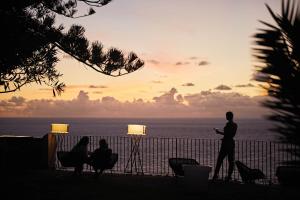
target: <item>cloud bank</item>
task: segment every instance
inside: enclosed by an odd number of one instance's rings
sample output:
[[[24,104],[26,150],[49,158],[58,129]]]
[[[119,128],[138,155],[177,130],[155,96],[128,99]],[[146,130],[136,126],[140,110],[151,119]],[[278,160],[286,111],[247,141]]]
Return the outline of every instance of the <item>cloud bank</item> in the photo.
[[[211,91],[202,91],[198,93],[185,95],[179,94],[176,88],[173,88],[159,96],[153,98],[152,101],[145,101],[142,99],[136,99],[132,101],[122,102],[111,96],[106,96],[96,100],[91,100],[88,93],[84,91],[80,91],[75,99],[69,100],[51,100],[45,99],[27,100],[22,97],[13,97],[8,100],[0,100],[0,117],[105,117],[110,118],[117,117],[121,118],[125,117],[136,118],[161,118],[165,117],[174,118],[197,118],[220,117],[224,117],[224,113],[229,110],[233,111],[238,118],[254,118],[261,117],[267,113],[266,109],[260,106],[260,102],[266,98],[262,96],[252,97],[239,94],[234,92],[226,93]]]
[[[198,66],[202,66],[209,65],[209,62],[207,61],[200,61],[198,64]]]
[[[104,88],[108,88],[108,86],[102,85],[89,85],[89,88],[95,89],[99,88],[104,89]]]
[[[152,64],[156,65],[160,64],[160,62],[156,60],[152,59],[146,61]]]
[[[179,61],[174,64],[177,66],[181,66],[191,64],[188,62],[183,62]]]
[[[231,87],[230,87],[226,85],[220,84],[222,85],[220,85],[213,89],[218,90],[231,90]]]
[[[240,84],[235,86],[235,87],[244,88],[251,87],[255,87],[253,84],[249,83],[247,84]]]
[[[193,83],[187,82],[189,83],[182,84],[182,86],[189,87],[195,86],[195,84]]]

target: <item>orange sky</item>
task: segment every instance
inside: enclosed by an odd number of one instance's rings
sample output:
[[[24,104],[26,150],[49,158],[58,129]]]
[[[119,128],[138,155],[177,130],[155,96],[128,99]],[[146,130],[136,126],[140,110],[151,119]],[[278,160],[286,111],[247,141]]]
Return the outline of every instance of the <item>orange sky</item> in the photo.
[[[86,34],[90,40],[99,40],[107,47],[116,47],[126,52],[135,51],[145,62],[145,67],[131,74],[116,78],[108,77],[102,74],[97,73],[72,59],[63,57],[56,67],[64,75],[61,79],[67,86],[66,90],[60,97],[52,98],[52,92],[45,87],[33,84],[24,88],[19,92],[4,94],[0,94],[0,101],[7,101],[14,96],[24,98],[28,101],[35,99],[68,100],[76,99],[80,91],[88,92],[89,100],[96,100],[108,96],[112,97],[122,102],[129,101],[140,98],[146,101],[154,102],[154,97],[159,97],[175,87],[177,91],[176,95],[188,96],[206,91],[226,93],[238,93],[251,98],[263,94],[257,83],[251,80],[254,70],[254,62],[250,52],[253,47],[253,35],[261,25],[257,20],[272,21],[263,2],[268,3],[275,11],[279,10],[281,0],[255,0],[247,1],[225,0],[189,0],[185,1],[177,0],[155,0],[151,1],[141,0],[116,0],[102,8],[97,9],[95,15],[75,20],[59,18],[58,23],[63,23],[67,26],[71,23],[77,23],[83,25],[86,29]],[[0,116],[4,116],[6,112],[0,110]]]

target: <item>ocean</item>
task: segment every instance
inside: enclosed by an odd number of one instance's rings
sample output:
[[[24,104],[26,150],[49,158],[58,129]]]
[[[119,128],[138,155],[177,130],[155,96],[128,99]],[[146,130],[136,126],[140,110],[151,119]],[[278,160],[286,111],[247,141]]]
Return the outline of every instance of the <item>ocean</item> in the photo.
[[[19,135],[41,137],[50,132],[50,127],[52,123],[66,123],[70,125],[69,135],[84,135],[107,136],[127,136],[127,124],[142,124],[147,126],[146,131],[146,137],[183,138],[197,138],[218,139],[222,137],[221,135],[217,135],[213,129],[214,128],[224,129],[223,128],[227,120],[218,118],[210,119],[143,119],[113,118],[115,119],[103,118],[0,118],[0,135]],[[238,129],[236,137],[237,140],[247,140],[270,141],[279,141],[279,135],[269,130],[275,125],[271,122],[264,119],[237,119],[235,120],[238,125]]]

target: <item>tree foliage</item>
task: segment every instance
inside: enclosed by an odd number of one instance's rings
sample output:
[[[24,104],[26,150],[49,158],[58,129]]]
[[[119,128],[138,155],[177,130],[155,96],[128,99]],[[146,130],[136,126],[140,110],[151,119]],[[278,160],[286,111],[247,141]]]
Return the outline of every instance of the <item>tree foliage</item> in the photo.
[[[1,2],[0,13],[1,23],[0,68],[0,93],[14,92],[23,86],[32,83],[45,84],[53,87],[53,94],[62,92],[65,85],[58,80],[62,75],[56,70],[55,66],[59,60],[58,53],[63,52],[96,71],[103,74],[115,77],[130,73],[142,67],[144,64],[133,51],[126,56],[120,49],[112,48],[105,50],[102,44],[98,41],[90,43],[84,35],[85,30],[82,26],[73,24],[67,31],[62,24],[58,25],[54,22],[58,14],[70,18],[84,17],[95,13],[93,8],[97,7],[101,7],[109,3],[112,0],[10,0]],[[78,9],[79,4],[91,7],[86,13],[78,14]]]
[[[273,114],[269,118],[277,123],[275,130],[282,135],[281,139],[285,142],[300,146],[300,94],[299,90],[300,84],[300,12],[299,5],[294,1],[282,1],[282,7],[281,14],[275,14],[267,4],[267,7],[276,24],[274,25],[262,21],[266,28],[264,29],[260,29],[255,36],[256,45],[254,49],[254,55],[257,59],[259,64],[256,67],[256,80],[262,82],[271,99],[265,102],[264,105],[272,110]],[[300,155],[299,149],[296,153]]]

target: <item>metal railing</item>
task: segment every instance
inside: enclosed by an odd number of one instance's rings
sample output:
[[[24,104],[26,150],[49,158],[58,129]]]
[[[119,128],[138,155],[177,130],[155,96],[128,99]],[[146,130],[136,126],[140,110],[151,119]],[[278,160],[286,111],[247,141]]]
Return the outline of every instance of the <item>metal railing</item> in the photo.
[[[174,175],[168,163],[168,158],[191,158],[196,160],[202,165],[212,166],[212,173],[217,162],[218,153],[221,145],[221,140],[211,139],[170,138],[156,137],[143,137],[140,141],[139,147],[140,151],[140,158],[142,162],[142,169],[144,174],[157,175]],[[299,151],[299,147],[289,144],[285,144],[267,141],[235,140],[235,160],[239,160],[251,168],[256,168],[261,170],[265,174],[267,179],[273,182],[277,182],[276,175],[276,168],[288,161],[299,161],[299,157],[296,156],[296,152]],[[91,152],[98,148],[98,141],[105,138],[113,152],[118,154],[119,158],[113,170],[116,173],[125,173],[126,164],[130,156],[132,145],[132,137],[108,136],[88,136],[90,140],[89,145],[89,151]],[[58,140],[60,140],[57,151],[69,151],[79,141],[82,136],[64,136]],[[227,175],[228,165],[227,159],[226,157],[220,170],[219,176],[223,178]],[[237,180],[241,180],[236,167],[233,174],[233,179]],[[85,170],[89,171],[93,170],[90,166],[86,165]],[[59,162],[57,161],[58,168],[61,168]],[[290,148],[289,152],[285,151]],[[210,173],[210,177],[214,174]]]

